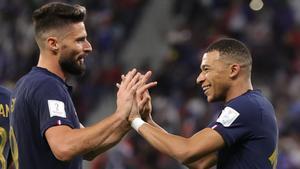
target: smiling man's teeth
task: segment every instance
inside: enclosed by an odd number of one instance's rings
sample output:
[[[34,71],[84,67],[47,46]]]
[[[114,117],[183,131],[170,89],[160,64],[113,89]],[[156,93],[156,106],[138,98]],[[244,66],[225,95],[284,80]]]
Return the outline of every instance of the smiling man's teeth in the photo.
[[[84,58],[80,58],[79,61],[82,65],[84,62]]]
[[[203,90],[207,90],[209,87],[210,86],[205,86],[204,85]]]

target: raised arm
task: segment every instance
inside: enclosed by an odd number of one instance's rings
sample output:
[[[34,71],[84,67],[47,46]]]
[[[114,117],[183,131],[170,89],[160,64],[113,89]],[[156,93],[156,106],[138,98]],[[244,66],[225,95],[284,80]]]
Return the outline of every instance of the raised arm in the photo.
[[[112,115],[92,126],[81,129],[73,129],[66,125],[51,127],[46,131],[45,136],[48,142],[53,153],[58,160],[64,161],[68,161],[72,159],[78,155],[83,155],[96,149],[99,147],[105,146],[105,141],[121,124],[121,122],[125,119],[121,116],[117,115]]]
[[[158,150],[174,158],[183,164],[187,164],[192,163],[218,150],[224,146],[224,141],[220,134],[214,130],[209,128],[205,128],[190,138],[186,138],[172,134],[166,133],[146,123],[144,123],[138,130],[141,136],[142,136],[153,146]]]
[[[190,169],[209,169],[217,164],[217,153],[212,153],[194,162],[190,163],[186,163],[185,165]]]
[[[131,112],[129,119],[133,128],[135,128],[141,136],[142,136],[154,147],[158,150],[174,158],[180,162],[192,168],[201,167],[209,167],[215,164],[216,159],[215,152],[223,147],[225,143],[222,137],[219,133],[214,130],[210,128],[206,128],[200,131],[191,137],[187,138],[171,134],[167,132],[152,120],[150,112],[143,114],[142,107],[147,105],[151,99],[148,95],[142,92],[147,92],[147,90],[143,90],[139,92],[139,88],[137,91],[137,95],[143,99],[136,99],[141,115],[137,112]],[[143,119],[142,121],[141,116]]]
[[[131,127],[129,123],[126,121],[124,121],[119,128],[116,129],[105,141],[94,150],[89,152],[85,154],[84,155],[84,159],[89,161],[92,160],[98,155],[106,151],[114,146],[121,141],[124,136],[130,131]]]
[[[137,74],[136,70],[131,70],[133,71],[128,72],[123,81],[121,82],[117,96],[117,109],[115,113],[94,125],[93,126],[79,129],[73,129],[66,125],[52,127],[45,131],[45,136],[48,142],[53,153],[57,159],[64,161],[70,160],[78,155],[83,155],[93,151],[101,149],[104,150],[106,149],[108,145],[106,140],[110,138],[113,133],[118,130],[127,119],[129,113],[132,107],[135,94],[137,88],[140,84],[139,78],[139,74]],[[121,137],[125,133],[121,133],[117,138]],[[151,87],[151,84],[147,86]],[[100,153],[104,151],[98,151]]]

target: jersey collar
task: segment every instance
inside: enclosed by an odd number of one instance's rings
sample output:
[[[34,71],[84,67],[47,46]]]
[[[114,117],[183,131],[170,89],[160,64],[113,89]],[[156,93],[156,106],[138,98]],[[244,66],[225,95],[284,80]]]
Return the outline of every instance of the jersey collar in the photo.
[[[31,69],[34,71],[40,71],[49,75],[53,77],[54,78],[55,78],[65,85],[70,93],[72,92],[72,86],[68,85],[64,80],[55,74],[49,71],[48,69],[36,66]]]

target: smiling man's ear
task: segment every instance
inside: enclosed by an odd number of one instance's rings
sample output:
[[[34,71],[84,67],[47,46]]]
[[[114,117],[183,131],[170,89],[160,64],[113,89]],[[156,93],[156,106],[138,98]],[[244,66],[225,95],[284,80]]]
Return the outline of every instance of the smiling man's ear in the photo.
[[[241,68],[239,64],[232,64],[230,67],[230,78],[236,78],[240,72]]]
[[[57,53],[59,48],[58,40],[57,37],[48,37],[47,40],[47,45],[49,49],[53,52]]]

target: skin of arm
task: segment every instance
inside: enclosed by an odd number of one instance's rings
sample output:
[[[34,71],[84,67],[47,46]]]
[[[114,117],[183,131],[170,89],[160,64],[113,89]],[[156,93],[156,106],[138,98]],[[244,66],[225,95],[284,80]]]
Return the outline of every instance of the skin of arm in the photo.
[[[153,121],[151,115],[152,107],[151,102],[151,98],[149,94],[148,90],[138,89],[137,94],[136,101],[139,108],[140,115],[136,112],[131,112],[129,118],[129,122],[136,118],[140,117],[147,122],[140,127],[138,132],[154,147],[163,153],[167,154],[192,169],[204,169],[209,168],[215,165],[217,160],[217,156],[215,152],[221,148],[225,145],[224,141],[222,137],[219,133],[212,129],[206,128],[197,133],[190,138],[186,138],[170,134]]]
[[[217,161],[217,157],[216,153],[212,153],[208,155],[207,155],[196,161],[189,163],[183,163],[190,169],[208,169],[216,165]],[[151,98],[148,91],[143,94],[144,96],[142,97],[149,97],[149,98],[146,104],[142,108],[138,108],[140,109],[142,119],[148,123],[150,125],[160,130],[163,132],[167,133],[167,131],[165,130],[156,123],[153,120],[151,114],[152,111]]]
[[[196,161],[191,163],[185,164],[189,169],[208,169],[216,165],[217,161],[217,155],[216,153],[212,153]]]
[[[96,149],[85,154],[84,154],[83,158],[86,160],[90,161],[92,160],[98,155],[106,151],[114,146],[121,141],[124,136],[131,130],[130,124],[126,121],[121,124],[121,127],[117,128],[103,143],[104,144],[99,145]]]
[[[58,160],[64,161],[68,161],[72,159],[76,156],[80,154],[85,154],[94,150],[106,147],[107,145],[105,141],[122,123],[123,117],[120,117],[116,112],[114,114],[99,122],[93,126],[79,129],[73,129],[66,125],[52,127],[47,130],[45,134],[47,140],[53,153]],[[92,159],[91,155],[90,153],[88,159]]]
[[[216,165],[217,161],[217,157],[216,153],[212,153],[208,155],[203,157],[203,158],[197,160],[197,161],[189,163],[183,163],[190,169],[208,169]],[[153,120],[151,115],[151,111],[149,112],[142,112],[144,116],[144,118],[141,114],[143,120],[144,120],[150,125],[162,131],[163,132],[167,133],[167,131],[165,130],[156,123]]]
[[[45,137],[55,157],[59,160],[64,161],[68,161],[74,158],[75,156],[87,154],[86,157],[91,160],[95,156],[109,148],[123,136],[126,132],[122,130],[119,130],[127,119],[130,111],[132,108],[133,102],[137,88],[141,83],[139,79],[140,73],[136,74],[136,69],[129,71],[121,83],[117,95],[117,109],[115,113],[109,116],[103,120],[90,127],[83,128],[79,129],[73,129],[68,126],[64,125],[60,126],[55,126],[48,129],[45,133]],[[146,84],[147,88],[149,88],[157,84],[153,83]],[[86,153],[93,152],[90,154]]]
[[[191,137],[190,138],[186,138],[168,133],[164,132],[146,123],[139,128],[139,134],[145,138],[150,144],[158,150],[165,154],[167,154],[180,162],[184,164],[189,164],[194,162],[222,148],[225,144],[223,139],[221,135],[214,130],[209,128],[206,128],[200,131]]]

